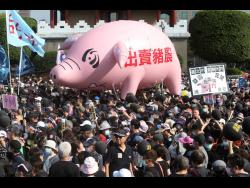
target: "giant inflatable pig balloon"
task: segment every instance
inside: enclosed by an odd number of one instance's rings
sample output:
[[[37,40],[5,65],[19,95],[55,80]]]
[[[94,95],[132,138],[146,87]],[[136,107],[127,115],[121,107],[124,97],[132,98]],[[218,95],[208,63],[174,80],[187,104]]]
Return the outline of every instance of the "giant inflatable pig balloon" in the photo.
[[[67,39],[60,49],[68,49],[67,55],[63,62],[55,66],[51,71],[50,75],[55,84],[73,88],[86,89],[106,89],[121,88],[121,98],[124,99],[129,92],[135,94],[138,89],[149,87],[162,81],[166,84],[171,93],[180,95],[181,86],[181,69],[174,46],[168,37],[160,30],[151,25],[142,22],[132,21],[117,21],[108,23],[93,29],[86,33],[72,37],[72,40]]]

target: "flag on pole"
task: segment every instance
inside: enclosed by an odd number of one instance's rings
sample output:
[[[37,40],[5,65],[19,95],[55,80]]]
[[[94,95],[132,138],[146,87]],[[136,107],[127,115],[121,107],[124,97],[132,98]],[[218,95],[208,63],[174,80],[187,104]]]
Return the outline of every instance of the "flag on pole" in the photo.
[[[37,54],[43,57],[45,52],[44,51],[42,47],[44,46],[45,42],[45,40],[41,38],[37,35],[34,32],[22,18],[15,10],[6,10],[6,27],[7,37],[8,43],[14,46],[19,47],[27,46],[33,51],[39,53]]]
[[[0,47],[0,83],[3,84],[7,84],[8,80],[8,75],[10,71],[9,62],[8,63],[8,58],[3,47],[1,45]]]
[[[65,58],[66,56],[64,50],[59,50],[60,48],[60,43],[58,46],[57,57],[56,64],[60,64]]]
[[[22,61],[20,67],[21,65],[20,69],[20,76],[34,72],[35,68],[33,63],[31,62],[29,58],[24,51],[23,49],[22,51],[23,55],[22,56]],[[19,74],[19,66],[17,66],[16,69],[16,76],[18,76]]]

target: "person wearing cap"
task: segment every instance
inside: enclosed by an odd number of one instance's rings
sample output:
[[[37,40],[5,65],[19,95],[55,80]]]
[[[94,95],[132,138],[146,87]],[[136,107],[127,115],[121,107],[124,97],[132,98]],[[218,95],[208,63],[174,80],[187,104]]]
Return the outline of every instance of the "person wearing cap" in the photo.
[[[83,163],[80,168],[80,173],[81,177],[105,177],[105,173],[103,171],[99,170],[97,161],[92,157],[90,156],[86,158],[85,159]]]
[[[140,122],[139,133],[140,131],[140,136],[143,136],[141,137],[146,138],[146,134],[149,128],[145,121],[143,120],[141,120]]]
[[[84,143],[88,138],[92,138],[93,136],[93,129],[92,124],[89,120],[85,120],[81,125],[80,123],[80,128],[81,136],[80,140]]]
[[[111,127],[109,123],[105,120],[106,121],[104,121],[100,124],[99,131],[100,131],[99,136],[98,136],[101,141],[105,143],[107,142],[107,139],[109,139],[111,135],[111,130],[110,132]]]
[[[84,144],[85,149],[91,156],[95,158],[95,159],[98,163],[98,166],[101,171],[103,167],[103,156],[96,151],[96,146],[97,140],[93,138],[89,138],[84,142],[83,146]]]
[[[44,161],[43,170],[48,174],[49,174],[49,170],[52,165],[60,160],[58,154],[57,156],[57,151],[58,151],[56,146],[56,142],[53,140],[47,140],[44,146]]]
[[[227,168],[227,167],[226,163],[222,160],[217,160],[213,162],[211,171],[212,177],[229,177],[226,170]]]
[[[127,133],[124,129],[120,129],[118,132],[114,133],[116,140],[115,144],[109,149],[105,163],[105,168],[106,176],[108,177],[113,175],[113,172],[119,170],[123,168],[126,168],[130,170],[133,175],[132,166],[133,157],[132,159],[133,153],[132,148],[128,145],[126,143],[127,137],[128,137],[126,133]]]
[[[80,173],[79,169],[71,160],[71,144],[68,142],[61,142],[58,148],[58,153],[60,160],[52,165],[49,171],[49,177],[80,177]]]
[[[165,123],[160,125],[162,126],[161,127],[158,131],[162,133],[164,140],[164,144],[167,149],[171,144],[174,138],[173,134],[171,133],[171,129],[169,125],[170,124]]]

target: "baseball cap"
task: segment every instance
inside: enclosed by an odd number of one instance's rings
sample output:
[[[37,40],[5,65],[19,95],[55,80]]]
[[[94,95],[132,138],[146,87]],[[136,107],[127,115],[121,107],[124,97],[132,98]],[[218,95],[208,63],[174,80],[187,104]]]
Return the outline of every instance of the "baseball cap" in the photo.
[[[147,132],[149,127],[148,126],[144,120],[141,120],[140,123],[139,131],[144,132],[142,133],[146,133]]]
[[[0,137],[2,137],[7,138],[7,134],[6,131],[2,130],[0,130]]]
[[[96,144],[96,140],[93,138],[89,138],[83,143],[84,147],[88,147],[92,145],[95,145]]]
[[[214,171],[221,171],[226,169],[226,163],[222,160],[217,160],[213,162],[212,167]]]
[[[114,133],[114,135],[121,136],[119,137],[123,137],[127,136],[127,131],[123,129],[118,130],[120,131]]]

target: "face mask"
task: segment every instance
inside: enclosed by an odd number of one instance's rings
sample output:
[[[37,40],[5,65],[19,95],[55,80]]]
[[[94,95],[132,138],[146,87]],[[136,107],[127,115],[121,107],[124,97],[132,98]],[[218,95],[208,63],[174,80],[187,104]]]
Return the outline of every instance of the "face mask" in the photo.
[[[205,144],[204,147],[209,151],[210,151],[213,145],[214,144]]]
[[[107,136],[110,136],[110,130],[105,130],[104,134]]]

